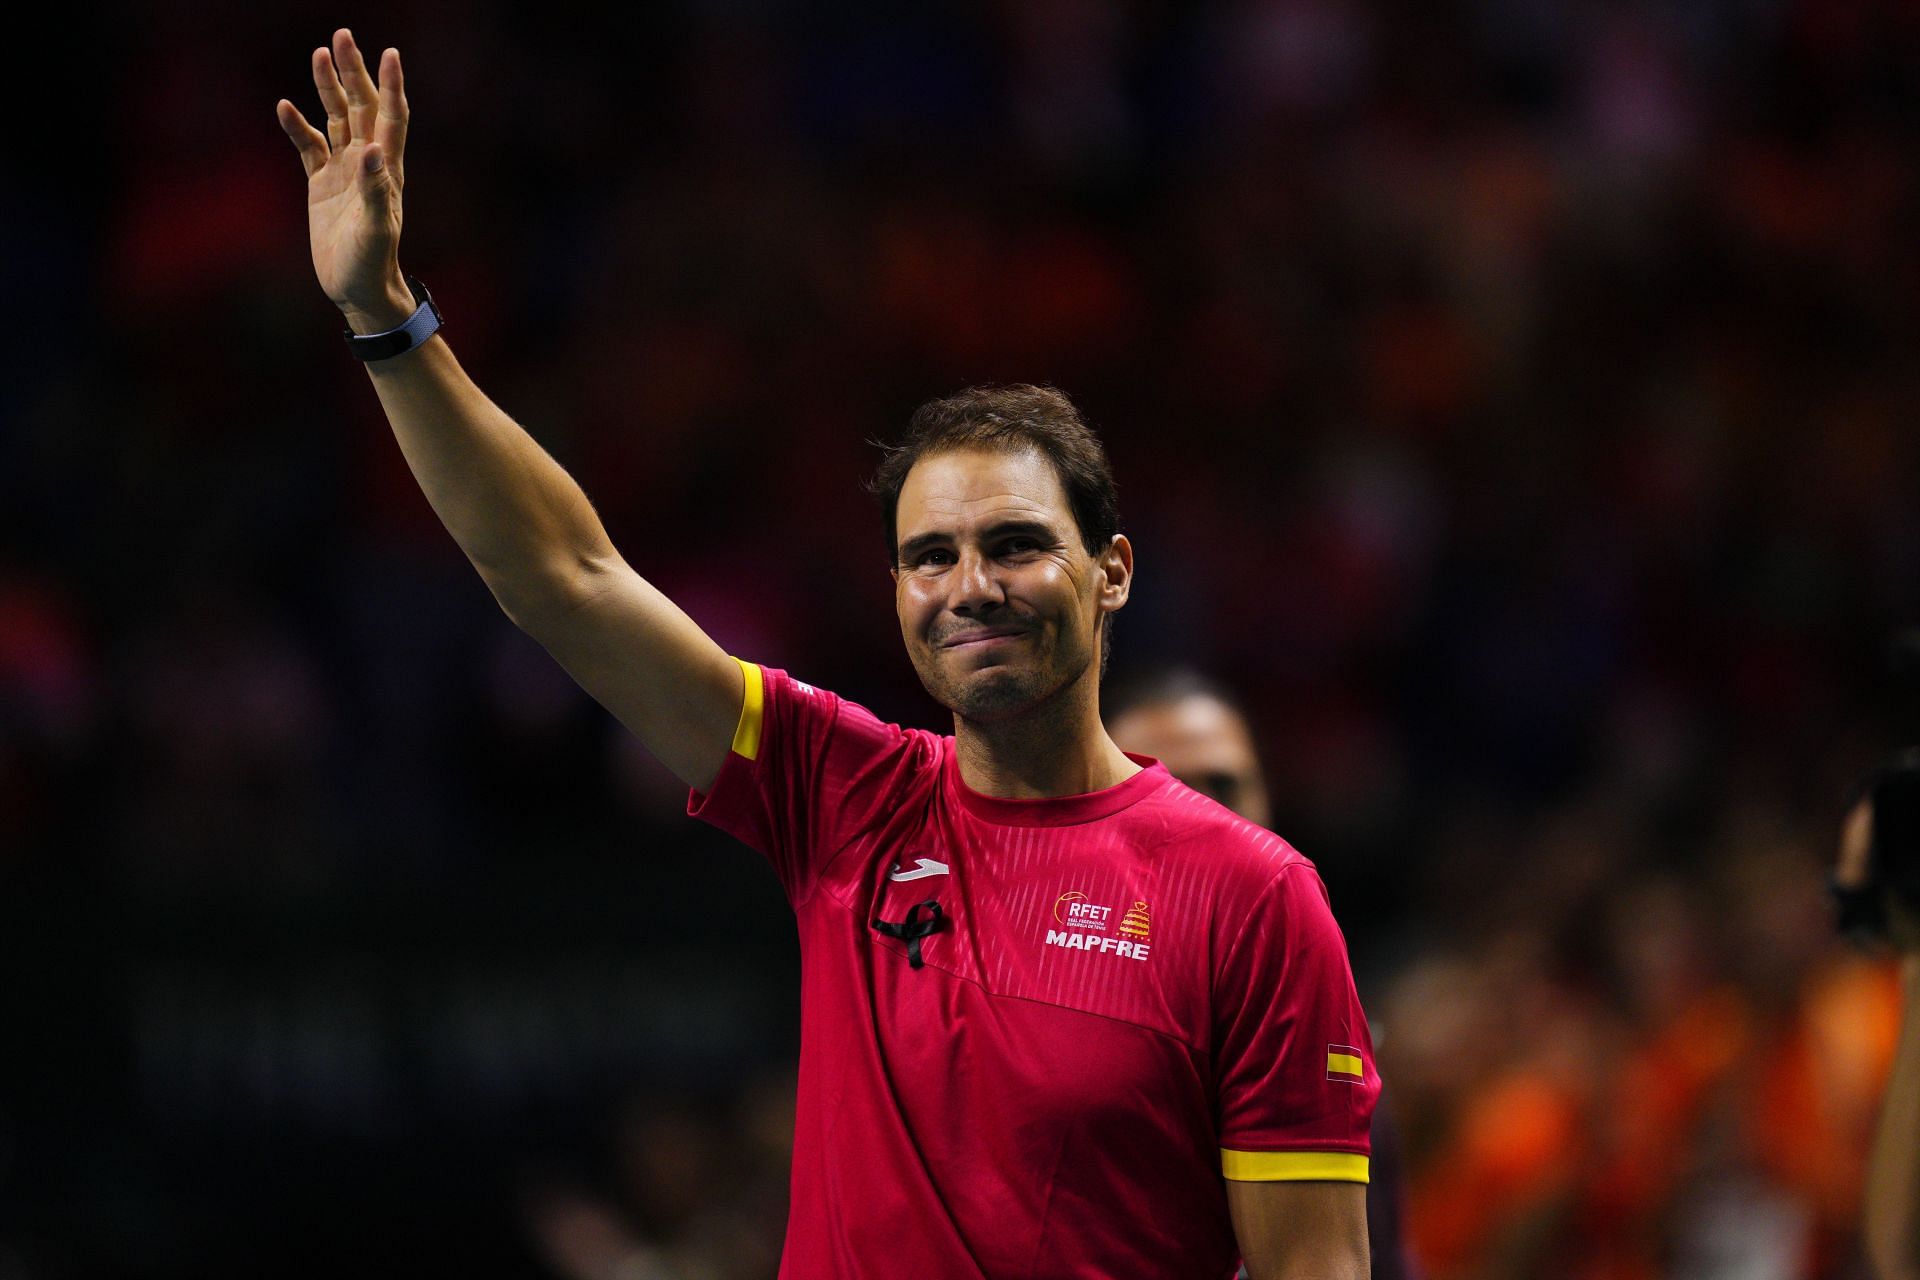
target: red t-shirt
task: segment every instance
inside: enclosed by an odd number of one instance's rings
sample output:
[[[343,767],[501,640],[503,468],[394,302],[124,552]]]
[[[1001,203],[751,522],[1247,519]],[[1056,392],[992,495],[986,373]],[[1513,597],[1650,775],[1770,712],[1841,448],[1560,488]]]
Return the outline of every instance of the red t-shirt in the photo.
[[[1157,762],[1103,792],[1048,800],[1001,800],[970,791],[959,777],[953,738],[891,725],[826,691],[744,663],[749,691],[735,745],[709,795],[693,794],[688,811],[738,836],[772,862],[797,913],[802,961],[802,1032],[791,1208],[781,1276],[810,1278],[1227,1277],[1238,1259],[1222,1178],[1366,1181],[1370,1115],[1379,1085],[1342,938],[1313,865],[1280,839],[1178,783]]]

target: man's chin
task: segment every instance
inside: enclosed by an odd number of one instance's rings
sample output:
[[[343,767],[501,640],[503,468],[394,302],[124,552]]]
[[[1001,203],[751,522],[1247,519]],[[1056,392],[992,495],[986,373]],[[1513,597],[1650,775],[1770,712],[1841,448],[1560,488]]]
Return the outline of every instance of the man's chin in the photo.
[[[1015,718],[1031,709],[1043,700],[1043,693],[1027,683],[1008,680],[969,686],[952,707],[955,712],[970,720],[983,723]]]
[[[1048,691],[1040,674],[1028,668],[996,664],[984,668],[957,674],[941,671],[930,681],[923,672],[923,682],[932,696],[956,714],[974,721],[992,721],[1016,716],[1043,700]]]

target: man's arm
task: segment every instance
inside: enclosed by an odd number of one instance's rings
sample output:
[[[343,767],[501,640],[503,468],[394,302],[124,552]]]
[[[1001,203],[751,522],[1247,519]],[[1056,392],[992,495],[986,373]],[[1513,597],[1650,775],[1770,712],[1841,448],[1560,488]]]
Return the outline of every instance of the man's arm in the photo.
[[[434,509],[511,619],[545,646],[588,692],[615,714],[681,779],[704,791],[716,778],[731,743],[745,690],[740,669],[686,614],[634,572],[614,548],[584,493],[540,445],[481,393],[437,335],[415,350],[367,366],[408,465]],[[397,49],[383,54],[378,85],[345,29],[312,56],[314,81],[327,115],[327,133],[314,129],[289,101],[277,104],[278,119],[299,153],[308,178],[310,238],[317,278],[357,334],[380,332],[402,325],[415,307],[397,262],[408,111]]]
[[[1249,1280],[1368,1280],[1370,1269],[1364,1183],[1351,1182],[1297,1181],[1246,1181],[1226,1180],[1230,1214]]]

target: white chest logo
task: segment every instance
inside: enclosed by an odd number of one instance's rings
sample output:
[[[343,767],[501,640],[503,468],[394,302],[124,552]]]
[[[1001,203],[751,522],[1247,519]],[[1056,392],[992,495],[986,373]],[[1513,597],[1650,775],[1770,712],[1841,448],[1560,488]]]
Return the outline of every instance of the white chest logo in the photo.
[[[889,879],[896,882],[912,881],[939,875],[949,875],[949,868],[947,864],[931,859],[923,857],[916,859],[917,866],[912,870],[903,870],[897,861],[889,873]]]
[[[1061,894],[1054,904],[1053,918],[1063,929],[1046,928],[1045,944],[1090,953],[1110,954],[1141,961],[1147,960],[1151,953],[1151,908],[1147,902],[1136,900],[1120,919],[1116,937],[1108,933],[1113,927],[1113,907],[1093,902],[1087,893],[1075,890]]]

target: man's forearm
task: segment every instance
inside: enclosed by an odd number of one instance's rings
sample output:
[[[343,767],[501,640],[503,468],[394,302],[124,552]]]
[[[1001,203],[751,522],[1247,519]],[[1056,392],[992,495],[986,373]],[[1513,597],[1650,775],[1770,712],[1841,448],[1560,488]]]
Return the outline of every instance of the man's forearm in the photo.
[[[489,400],[459,366],[446,342],[436,336],[414,351],[368,365],[368,371],[405,458],[432,507],[510,615],[560,604],[585,568],[615,556],[603,526],[582,490],[528,433]]]
[[[1879,1280],[1920,1280],[1920,955],[1907,954],[1902,961],[1903,1023],[1897,1052],[1887,1088],[1868,1172],[1864,1227],[1868,1255]]]
[[[368,370],[404,456],[433,508],[512,620],[535,637],[591,695],[627,725],[681,778],[699,789],[710,786],[727,756],[744,706],[746,672],[687,615],[624,563],[578,484],[466,376],[443,339],[435,334],[410,351],[368,363]],[[398,49],[383,51],[376,82],[349,30],[341,28],[309,58],[314,84],[327,118],[322,133],[286,98],[275,103],[276,118],[298,155],[307,180],[308,236],[317,283],[358,335],[386,333],[405,324],[417,308],[398,263],[409,109]]]

